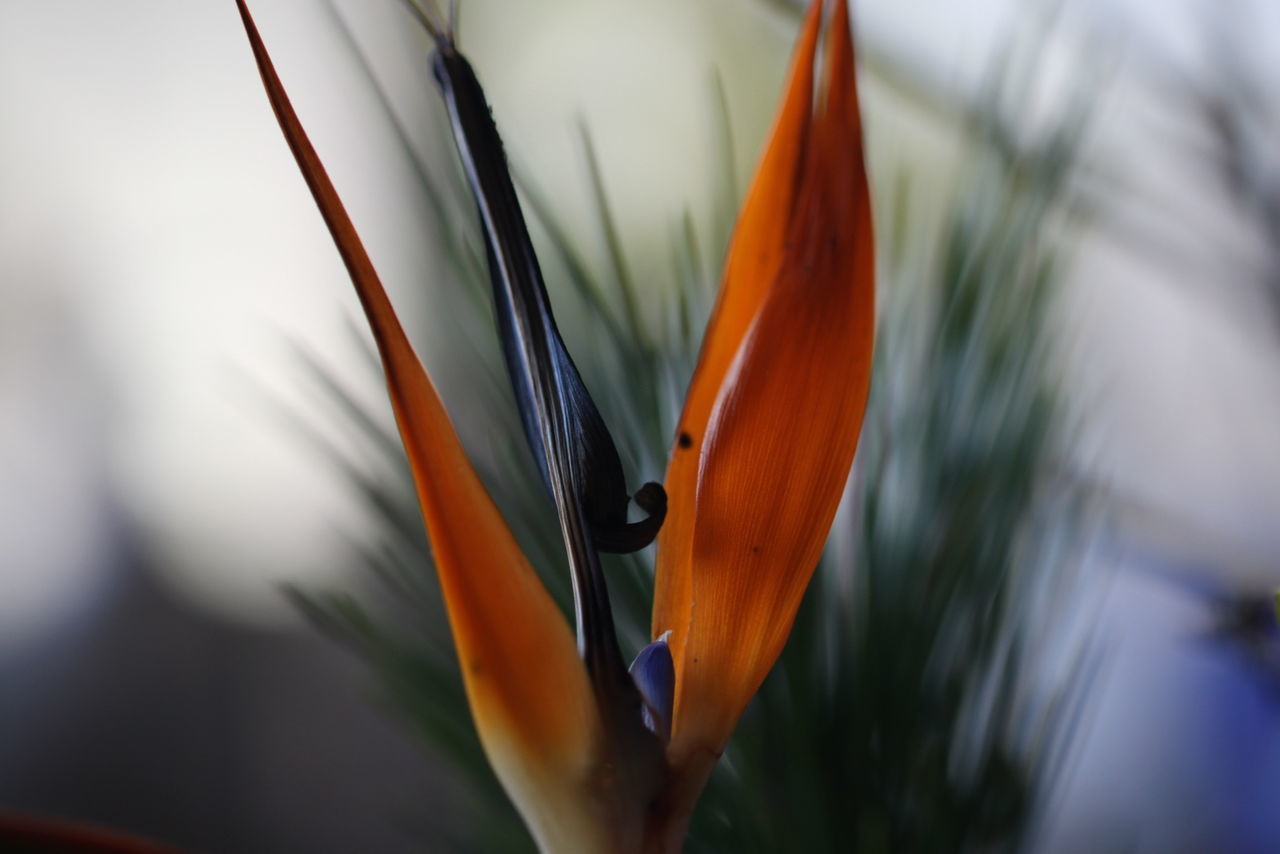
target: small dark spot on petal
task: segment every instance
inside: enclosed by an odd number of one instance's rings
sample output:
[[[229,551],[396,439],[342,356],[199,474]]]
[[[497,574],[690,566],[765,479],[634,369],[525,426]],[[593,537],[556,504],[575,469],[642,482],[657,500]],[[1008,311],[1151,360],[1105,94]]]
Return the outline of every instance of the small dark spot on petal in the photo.
[[[757,545],[753,545],[751,548],[751,552],[754,554],[758,554],[760,551],[760,547]]]
[[[686,432],[679,433],[678,442],[679,447],[684,448],[688,448],[692,446],[693,442],[692,437]]]

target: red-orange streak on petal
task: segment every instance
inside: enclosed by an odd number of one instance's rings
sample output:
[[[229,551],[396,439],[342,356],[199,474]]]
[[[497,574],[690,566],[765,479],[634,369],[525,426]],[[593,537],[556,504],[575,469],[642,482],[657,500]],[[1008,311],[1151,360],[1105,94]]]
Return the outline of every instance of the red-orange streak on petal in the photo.
[[[871,373],[874,326],[874,253],[869,191],[863,163],[847,6],[838,1],[827,40],[826,105],[818,113],[805,157],[793,216],[787,224],[786,250],[777,277],[728,375],[709,421],[706,454],[699,473],[692,557],[691,631],[680,676],[685,685],[678,698],[670,756],[675,764],[716,755],[780,652],[828,534],[857,445]]]
[[[495,768],[510,786],[507,770],[521,778],[572,775],[586,766],[598,726],[590,687],[566,621],[527,561],[470,464],[434,388],[405,335],[372,264],[336,192],[296,116],[242,0],[237,0],[273,108],[350,274],[377,341],[402,439],[409,457],[433,551],[473,716]]]
[[[699,358],[687,395],[664,484],[668,497],[668,514],[658,540],[658,560],[652,628],[654,638],[671,629],[669,644],[678,667],[688,635],[691,574],[689,565],[692,543],[695,489],[708,419],[728,368],[774,279],[786,232],[780,225],[790,217],[812,113],[813,67],[821,19],[821,1],[811,6],[791,64],[784,102],[742,209],[726,261],[724,279],[706,331]]]
[[[93,825],[0,810],[0,849],[25,854],[180,854],[180,850]]]

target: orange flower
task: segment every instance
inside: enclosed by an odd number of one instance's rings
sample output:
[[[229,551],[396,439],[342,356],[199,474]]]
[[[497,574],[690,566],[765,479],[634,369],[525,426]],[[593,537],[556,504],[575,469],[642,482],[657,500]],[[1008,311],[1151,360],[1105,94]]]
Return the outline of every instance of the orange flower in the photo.
[[[827,25],[824,65],[815,88],[815,62],[822,26],[822,2],[812,2],[803,26],[781,109],[735,230],[722,285],[677,431],[666,479],[666,520],[659,534],[652,643],[628,672],[622,666],[595,551],[603,547],[633,549],[647,542],[662,521],[661,490],[652,484],[635,497],[651,514],[645,523],[625,524],[626,497],[611,441],[559,339],[483,94],[448,30],[422,14],[437,41],[435,67],[481,215],[508,364],[529,441],[557,507],[575,578],[578,643],[521,551],[470,465],[427,374],[414,354],[372,265],[285,94],[243,1],[237,0],[272,105],[357,289],[379,348],[399,429],[412,466],[477,731],[492,765],[544,852],[678,852],[694,804],[742,712],[783,647],[828,533],[856,448],[870,378],[874,321],[874,246],[846,0],[837,0]]]
[[[699,790],[740,715],[780,653],[829,531],[857,444],[870,379],[874,325],[874,250],[868,185],[864,165],[847,5],[841,0],[828,24],[825,72],[814,104],[814,58],[818,43],[821,3],[812,3],[801,34],[782,107],[737,224],[727,259],[724,280],[687,396],[665,482],[669,498],[668,522],[660,534],[653,628],[655,635],[669,630],[676,669],[676,702],[669,762]]]

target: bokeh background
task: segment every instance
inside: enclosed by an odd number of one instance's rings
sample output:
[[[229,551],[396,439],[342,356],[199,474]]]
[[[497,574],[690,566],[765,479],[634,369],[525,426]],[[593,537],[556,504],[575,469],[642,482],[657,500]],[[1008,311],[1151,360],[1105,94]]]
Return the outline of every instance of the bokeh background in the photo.
[[[420,851],[420,817],[449,796],[450,777],[387,706],[363,663],[316,632],[281,591],[284,583],[357,589],[369,582],[349,544],[376,521],[296,422],[360,459],[361,438],[328,419],[298,353],[312,354],[379,412],[349,283],[268,109],[232,2],[4,0],[0,4],[0,777],[0,807],[110,824],[199,851]],[[1060,619],[1086,627],[1100,661],[1059,784],[1029,847],[1035,851],[1272,852],[1280,849],[1280,654],[1269,596],[1280,583],[1280,81],[1280,6],[1265,0],[1061,0],[1057,3],[863,0],[855,5],[872,181],[887,200],[905,163],[920,230],[971,173],[972,109],[994,85],[1028,90],[1010,131],[1014,141],[1063,122],[1079,124],[1082,163],[1071,179],[1088,213],[1059,236],[1068,258],[1053,316],[1072,424],[1061,468],[1086,490],[1097,521],[1087,552],[1086,589]],[[462,0],[462,43],[480,72],[513,160],[549,197],[590,268],[606,266],[580,128],[589,128],[635,281],[656,295],[672,292],[668,243],[683,219],[714,221],[725,156],[713,110],[721,80],[737,181],[745,182],[765,135],[796,27],[795,9],[772,0],[545,0],[539,3]],[[482,419],[465,342],[430,278],[444,263],[425,198],[358,56],[364,56],[426,161],[447,171],[452,156],[426,63],[427,41],[393,0],[258,1],[252,7],[295,103],[460,424]]]

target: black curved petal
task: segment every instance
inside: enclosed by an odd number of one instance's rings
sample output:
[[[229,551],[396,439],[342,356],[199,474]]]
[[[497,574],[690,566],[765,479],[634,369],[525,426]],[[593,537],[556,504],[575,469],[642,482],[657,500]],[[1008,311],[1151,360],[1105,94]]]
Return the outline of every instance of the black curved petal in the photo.
[[[641,700],[621,657],[597,550],[634,551],[652,542],[665,515],[666,497],[660,485],[648,484],[637,495],[637,503],[650,514],[646,520],[628,525],[626,518],[629,500],[619,456],[608,431],[558,333],[541,273],[511,179],[502,145],[483,92],[470,65],[447,35],[438,36],[432,67],[448,108],[455,139],[477,207],[485,239],[497,323],[507,366],[526,437],[557,511],[573,576],[579,645],[587,669],[605,708],[647,736],[640,719]]]
[[[565,406],[570,452],[577,458],[579,479],[575,484],[597,549],[612,552],[632,552],[645,547],[654,539],[665,515],[665,495],[656,499],[657,484],[646,484],[636,503],[651,516],[637,523],[627,523],[628,495],[620,459],[609,432],[558,332],[539,266],[508,169],[503,147],[481,88],[469,63],[452,44],[442,42],[434,57],[434,71],[448,106],[455,137],[478,208],[485,237],[497,321],[505,358],[527,440],[548,489],[552,491],[543,408],[537,388],[541,378],[549,378],[551,397]]]

